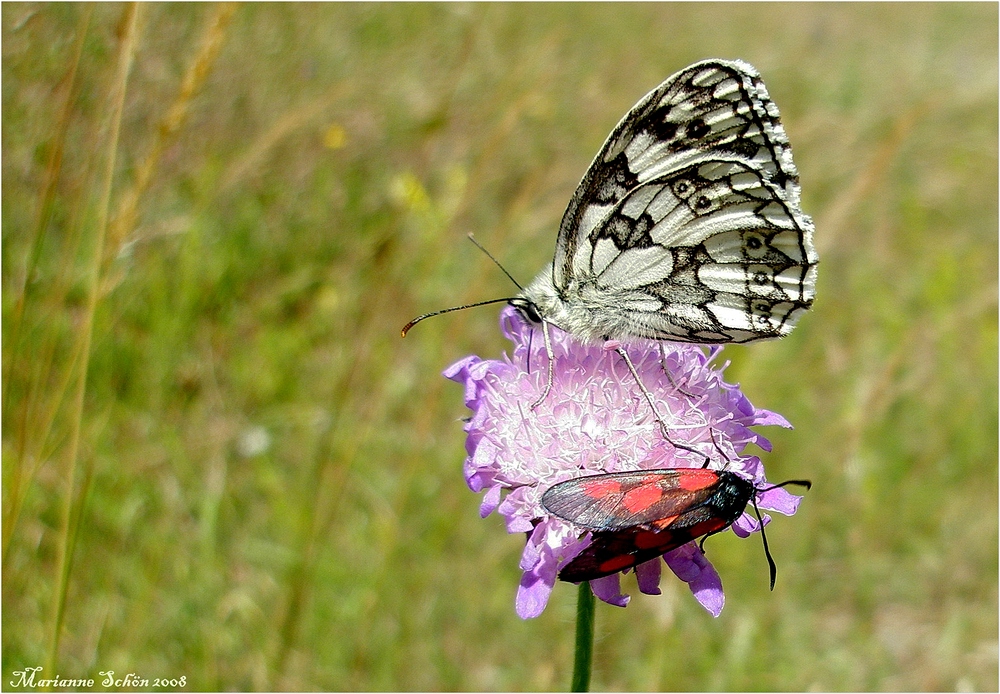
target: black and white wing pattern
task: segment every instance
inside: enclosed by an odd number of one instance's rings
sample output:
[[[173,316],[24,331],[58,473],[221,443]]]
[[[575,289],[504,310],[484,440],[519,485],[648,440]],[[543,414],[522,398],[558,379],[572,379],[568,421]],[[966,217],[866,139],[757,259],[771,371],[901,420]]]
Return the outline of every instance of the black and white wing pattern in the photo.
[[[554,261],[512,302],[530,317],[550,322],[585,341],[641,338],[707,343],[743,342],[786,335],[813,302],[818,257],[812,242],[813,223],[800,209],[798,176],[778,112],[756,70],[742,61],[705,60],[670,77],[633,107],[611,133],[581,182],[562,218]]]

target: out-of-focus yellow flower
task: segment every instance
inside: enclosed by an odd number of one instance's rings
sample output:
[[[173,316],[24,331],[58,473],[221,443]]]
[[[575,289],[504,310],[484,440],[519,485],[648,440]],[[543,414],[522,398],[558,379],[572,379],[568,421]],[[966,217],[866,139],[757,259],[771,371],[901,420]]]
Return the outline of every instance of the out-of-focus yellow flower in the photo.
[[[338,123],[334,123],[329,125],[324,134],[323,141],[324,146],[334,150],[342,148],[346,145],[347,139],[346,129]]]

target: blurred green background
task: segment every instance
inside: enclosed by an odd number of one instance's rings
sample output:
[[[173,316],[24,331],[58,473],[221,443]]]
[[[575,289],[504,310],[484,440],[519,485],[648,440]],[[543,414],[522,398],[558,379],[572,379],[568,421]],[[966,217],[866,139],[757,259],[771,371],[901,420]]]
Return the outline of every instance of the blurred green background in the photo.
[[[767,432],[776,448],[765,457],[771,479],[810,477],[815,484],[795,518],[777,518],[768,533],[779,575],[772,594],[760,545],[723,535],[707,545],[727,591],[727,606],[714,621],[678,581],[665,578],[661,597],[635,595],[626,610],[598,604],[594,688],[618,690],[997,690],[998,479],[997,474],[998,9],[996,4],[599,4],[101,5],[2,4],[3,520],[3,687],[26,665],[73,679],[107,671],[184,680],[188,690],[558,690],[569,686],[576,590],[559,583],[543,616],[524,622],[513,614],[522,537],[506,535],[499,517],[478,518],[479,498],[463,485],[462,391],[439,372],[464,354],[495,357],[507,348],[491,306],[422,323],[404,342],[398,328],[418,312],[510,294],[510,283],[464,237],[471,231],[525,282],[550,259],[562,210],[603,139],[630,106],[667,76],[702,57],[743,58],[761,70],[794,146],[805,210],[815,218],[821,262],[816,306],[786,341],[727,348],[728,380],[740,383],[754,404],[784,413],[797,429]]]

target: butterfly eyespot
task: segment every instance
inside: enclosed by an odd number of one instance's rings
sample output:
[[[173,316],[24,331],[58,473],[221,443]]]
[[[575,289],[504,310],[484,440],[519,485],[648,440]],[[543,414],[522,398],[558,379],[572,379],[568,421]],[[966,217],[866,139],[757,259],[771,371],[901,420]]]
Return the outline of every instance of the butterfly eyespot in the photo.
[[[770,283],[770,278],[768,274],[762,271],[759,271],[754,274],[753,279],[754,283],[758,285],[764,285]]]
[[[701,211],[707,210],[712,204],[710,199],[706,196],[700,196],[695,202],[695,208]]]
[[[763,300],[755,300],[750,303],[750,307],[753,313],[766,316],[770,315],[771,311],[771,307],[769,303]]]
[[[689,181],[682,179],[681,180],[675,181],[673,185],[673,192],[678,198],[685,199],[693,192],[694,188]]]
[[[711,132],[711,127],[700,118],[696,118],[688,124],[686,130],[687,136],[691,139],[701,139]]]
[[[743,243],[744,253],[748,258],[755,259],[759,259],[766,255],[767,251],[766,243],[763,237],[755,233],[745,233]]]

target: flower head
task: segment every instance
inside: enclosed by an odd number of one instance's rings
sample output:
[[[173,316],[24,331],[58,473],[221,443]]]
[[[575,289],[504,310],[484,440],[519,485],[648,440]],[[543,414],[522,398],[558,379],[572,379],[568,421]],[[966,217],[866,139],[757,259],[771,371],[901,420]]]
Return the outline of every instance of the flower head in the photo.
[[[468,356],[443,371],[447,378],[465,384],[465,402],[473,414],[465,425],[467,457],[464,468],[466,481],[474,492],[484,492],[480,511],[483,518],[496,510],[505,520],[508,532],[528,534],[520,564],[523,574],[516,600],[517,614],[523,618],[537,617],[545,607],[560,568],[586,547],[590,537],[572,524],[549,514],[541,505],[541,497],[552,485],[578,476],[646,469],[703,467],[726,469],[750,480],[759,488],[767,485],[759,458],[741,455],[751,442],[769,452],[771,442],[749,428],[756,425],[791,426],[781,415],[754,407],[738,388],[722,380],[723,367],[712,365],[722,347],[705,348],[692,344],[646,341],[623,345],[670,433],[666,440],[647,400],[613,343],[583,345],[568,334],[550,325],[553,382],[551,392],[532,410],[547,382],[549,365],[542,336],[510,306],[501,312],[501,330],[514,344],[513,354],[494,361]],[[718,573],[693,541],[666,554],[663,558],[675,575],[688,584],[697,601],[717,617],[725,600]],[[757,495],[759,507],[787,514],[794,513],[800,499],[777,487]],[[625,607],[630,597],[621,593],[618,573],[591,581],[593,592],[607,603]],[[660,558],[635,566],[640,592],[659,594]],[[759,529],[758,520],[745,513],[731,527],[742,538]]]

